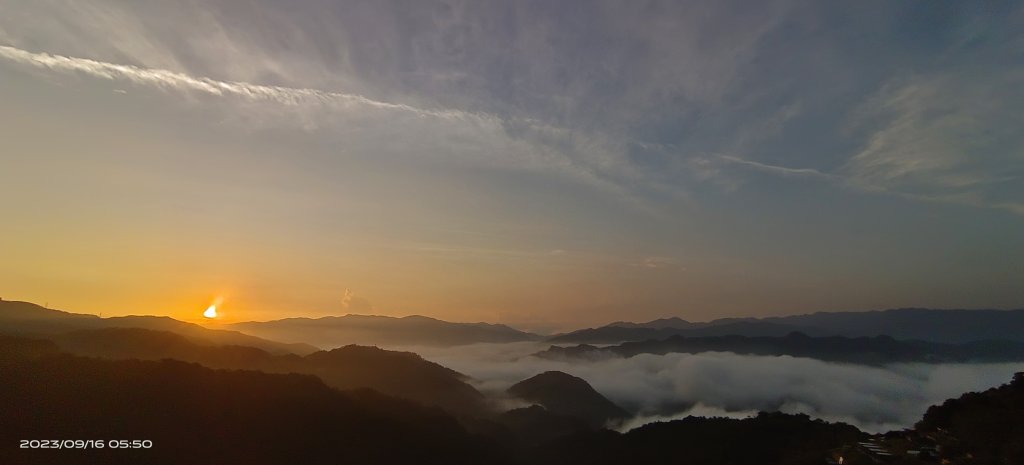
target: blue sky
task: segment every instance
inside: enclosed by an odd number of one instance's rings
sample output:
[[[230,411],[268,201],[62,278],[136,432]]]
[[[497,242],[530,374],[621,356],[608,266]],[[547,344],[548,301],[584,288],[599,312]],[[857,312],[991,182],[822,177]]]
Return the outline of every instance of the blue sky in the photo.
[[[10,224],[0,247],[0,294],[93,311],[187,314],[223,294],[238,319],[346,313],[346,294],[360,296],[360,312],[496,321],[543,329],[675,315],[691,319],[904,306],[1017,307],[1024,305],[1024,89],[1024,8],[1013,2],[415,2],[293,1],[2,1],[0,9],[0,133],[6,146],[0,155],[0,210]]]

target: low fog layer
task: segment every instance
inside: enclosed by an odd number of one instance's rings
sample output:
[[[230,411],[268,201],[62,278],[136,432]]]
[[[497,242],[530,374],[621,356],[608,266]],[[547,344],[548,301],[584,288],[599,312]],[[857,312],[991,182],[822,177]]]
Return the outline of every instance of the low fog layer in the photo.
[[[847,422],[869,432],[879,432],[909,427],[919,420],[929,406],[969,391],[979,391],[1008,382],[1016,371],[1024,371],[1024,363],[976,364],[896,364],[884,367],[876,367],[831,363],[806,358],[751,356],[723,353],[643,355],[594,361],[561,361],[541,359],[528,355],[546,347],[537,343],[483,344],[446,349],[428,348],[405,348],[476,379],[477,387],[483,392],[497,395],[516,382],[546,370],[559,370],[584,378],[603,394],[620,405],[638,414],[620,428],[627,429],[652,421],[684,417],[688,415],[743,417],[761,410],[777,410],[789,413],[803,413],[826,420]]]

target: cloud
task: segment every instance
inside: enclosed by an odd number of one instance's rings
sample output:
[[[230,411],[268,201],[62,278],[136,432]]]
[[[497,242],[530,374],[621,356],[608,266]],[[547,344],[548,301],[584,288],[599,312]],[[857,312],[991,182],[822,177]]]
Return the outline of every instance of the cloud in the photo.
[[[648,178],[648,174],[625,161],[622,144],[604,136],[558,128],[532,119],[502,118],[492,114],[446,109],[428,109],[401,103],[384,102],[356,94],[308,88],[273,86],[238,81],[225,81],[157,68],[147,68],[26,50],[0,44],[0,59],[24,67],[69,75],[80,74],[99,79],[129,83],[188,95],[195,94],[231,99],[240,104],[273,104],[274,108],[242,107],[224,118],[246,123],[267,119],[278,125],[299,125],[306,130],[342,128],[341,135],[359,131],[362,137],[343,139],[349,151],[407,157],[413,155],[437,157],[447,162],[561,177],[612,196],[625,206],[652,215],[661,215],[660,211],[641,195],[639,188],[654,189],[680,196],[685,195],[679,187],[667,185]]]
[[[294,119],[305,127],[370,127],[399,113],[416,118],[458,120],[440,130],[435,123],[403,122],[412,135],[438,139],[438,157],[488,159],[488,163],[562,175],[615,196],[630,207],[664,218],[675,205],[694,206],[691,181],[709,180],[733,192],[744,182],[735,167],[794,179],[818,178],[860,187],[860,192],[885,192],[910,198],[1019,212],[1024,206],[1016,192],[997,198],[986,192],[945,191],[1016,180],[1021,175],[1001,162],[975,164],[981,156],[947,140],[982,128],[996,142],[1013,137],[1014,108],[1020,105],[1019,71],[1006,64],[984,73],[948,72],[908,78],[894,71],[876,78],[873,66],[857,66],[857,45],[840,41],[842,34],[819,36],[835,26],[856,27],[859,16],[838,14],[852,24],[829,25],[826,12],[797,1],[768,1],[753,8],[741,2],[657,3],[643,9],[609,2],[578,9],[560,4],[498,4],[454,5],[447,2],[422,2],[401,7],[344,2],[339,9],[317,2],[299,2],[291,8],[257,0],[243,8],[233,4],[188,3],[174,6],[97,1],[89,5],[57,0],[34,2],[19,13],[53,19],[29,28],[13,14],[0,22],[1,37],[17,47],[0,48],[1,58],[34,67],[257,102],[271,101],[303,114],[323,106],[348,113],[344,118],[320,114]],[[889,113],[893,124],[868,135],[867,147],[850,154],[847,147],[809,148],[803,141],[833,128],[808,123],[858,107],[869,121]],[[948,40],[934,45],[954,57],[977,52],[965,46],[988,17],[972,9]],[[767,162],[759,150],[787,137],[801,139],[787,154]],[[398,145],[394,132],[373,128],[378,145]],[[892,59],[923,60],[920,56],[900,56],[905,50],[886,46]],[[850,158],[844,168],[808,159]],[[833,91],[860,96],[837,105]],[[1009,62],[982,45],[988,61]],[[848,57],[848,61],[822,63],[822,56]],[[28,52],[35,47],[65,52],[61,54]],[[661,147],[648,153],[632,153],[640,146]],[[443,144],[464,144],[445,154]],[[383,112],[376,120],[358,112]],[[798,63],[787,62],[789,56],[807,57]],[[878,41],[893,40],[882,30]],[[816,158],[804,152],[822,150]]]
[[[796,168],[764,163],[743,158],[735,155],[719,154],[704,154],[691,157],[683,163],[684,169],[700,182],[710,183],[729,193],[738,191],[743,185],[751,181],[751,174],[759,174],[781,178],[788,178],[796,180],[818,180],[842,186],[845,182],[841,177],[811,168]],[[672,150],[669,146],[664,150]]]
[[[736,84],[744,66],[754,60],[758,42],[781,24],[796,2],[782,1],[751,8],[722,2],[683,5],[664,3],[645,10],[614,3],[601,3],[581,8],[551,4],[493,4],[459,5],[448,2],[420,2],[398,8],[384,4],[298,2],[290,8],[259,0],[244,5],[189,3],[174,6],[99,1],[88,4],[53,0],[34,2],[22,11],[53,20],[30,29],[11,16],[0,23],[14,49],[7,52],[38,67],[59,66],[61,70],[252,101],[272,101],[291,106],[285,119],[305,127],[367,127],[324,115],[293,117],[299,106],[333,106],[400,111],[415,115],[464,119],[458,128],[415,130],[417,136],[445,138],[448,143],[470,143],[488,158],[506,157],[520,168],[565,176],[615,196],[629,207],[661,218],[676,205],[692,205],[684,184],[629,156],[631,141],[640,139],[623,131],[654,119],[659,124],[671,123],[677,106],[664,104],[665,98],[713,105]],[[265,82],[292,84],[279,86],[255,84]],[[567,12],[579,20],[563,21]],[[504,22],[519,17],[513,28]],[[255,119],[249,114],[227,118]],[[462,152],[455,146],[447,158]],[[377,139],[396,140],[391,133]],[[51,54],[26,51],[41,48]]]
[[[583,378],[612,400],[638,414],[627,426],[636,426],[647,421],[693,415],[745,416],[760,410],[774,410],[792,413],[802,413],[830,421],[843,421],[868,431],[877,432],[908,427],[920,419],[928,407],[970,391],[982,390],[1008,382],[1014,373],[1024,370],[1024,363],[990,364],[899,364],[877,367],[830,363],[807,358],[747,356],[724,353],[644,355],[582,362],[542,360],[527,355],[541,346],[533,343],[517,344],[483,344],[456,350],[417,348],[424,357],[475,378],[484,392],[499,393],[515,382],[548,370],[560,370]]]
[[[1016,200],[995,200],[984,195],[983,188],[988,185],[1009,183],[1019,178],[1015,175],[1010,176],[993,173],[968,174],[964,172],[940,174],[929,171],[941,165],[951,169],[957,158],[969,159],[971,155],[964,153],[949,156],[950,161],[931,160],[926,153],[918,160],[907,160],[898,155],[887,158],[883,156],[869,163],[857,159],[868,152],[863,152],[849,161],[837,175],[810,168],[794,168],[762,163],[730,155],[718,155],[692,158],[689,165],[700,180],[713,182],[728,191],[736,191],[745,181],[727,165],[739,166],[777,177],[816,179],[826,181],[836,186],[866,193],[889,195],[919,202],[939,203],[1005,211],[1017,215],[1024,215],[1024,203]],[[921,182],[932,183],[927,190],[918,189],[904,179],[912,174]],[[899,165],[891,172],[878,165]]]
[[[747,160],[731,155],[718,155],[717,158],[727,162],[753,168],[760,171],[783,176],[798,176],[828,179],[837,179],[834,175],[829,174],[810,168],[792,168],[761,163],[755,161]]]
[[[919,199],[1006,210],[1019,214],[1024,206],[1015,191],[1003,199],[997,194],[1001,186],[1017,183],[1024,175],[1024,138],[1017,129],[1021,123],[1020,109],[1024,102],[1024,70],[1018,69],[1002,73],[993,73],[982,76],[951,73],[918,76],[894,80],[883,87],[858,110],[855,126],[868,128],[869,136],[865,147],[849,159],[839,171],[849,183],[869,189],[884,190]]]
[[[364,298],[356,296],[354,292],[346,288],[343,293],[341,304],[342,308],[348,313],[358,313],[356,314],[366,313],[372,311],[374,308],[370,302]]]
[[[134,66],[109,63],[86,59],[32,52],[8,46],[0,46],[0,57],[15,63],[65,73],[79,72],[95,77],[111,80],[125,81],[167,89],[198,92],[220,96],[232,96],[255,101],[271,101],[284,105],[314,104],[347,106],[354,105],[371,108],[407,112],[418,116],[454,119],[476,117],[462,112],[447,110],[427,110],[406,105],[377,101],[359,95],[325,91],[315,89],[272,86],[233,81],[221,81],[203,77],[197,77],[162,69],[142,68]]]

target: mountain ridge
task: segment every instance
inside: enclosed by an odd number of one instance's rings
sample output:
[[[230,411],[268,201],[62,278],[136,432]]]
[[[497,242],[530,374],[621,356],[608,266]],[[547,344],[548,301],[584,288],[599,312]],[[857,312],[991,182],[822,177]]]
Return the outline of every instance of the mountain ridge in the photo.
[[[795,330],[813,336],[868,337],[886,335],[901,339],[948,343],[960,343],[985,340],[1010,340],[1024,342],[1024,309],[935,309],[907,307],[893,309],[852,312],[826,312],[757,318],[724,318],[696,323],[674,317],[654,320],[644,323],[617,322],[594,328],[587,328],[551,336],[546,341],[554,343],[612,344],[653,339],[662,339],[672,336],[726,336],[731,335],[754,336],[783,336]]]
[[[418,315],[399,317],[372,315],[349,314],[344,316],[296,317],[265,321],[254,321],[234,323],[225,326],[242,332],[272,339],[310,343],[322,347],[332,347],[347,344],[401,346],[424,346],[447,347],[480,343],[497,343],[539,340],[542,336],[516,329],[507,325],[479,322],[470,323],[454,322]]]
[[[368,388],[393,396],[439,407],[454,413],[481,413],[487,408],[483,395],[467,383],[468,377],[454,370],[424,359],[416,353],[389,351],[373,347],[351,345],[301,356],[294,354],[273,354],[258,348],[233,345],[206,345],[198,344],[177,333],[139,328],[101,328],[49,335],[42,339],[53,343],[62,350],[76,355],[118,360],[132,359],[145,360],[173,359],[198,364],[215,369],[255,370],[270,373],[293,373],[314,375],[332,387],[340,389]]]
[[[165,316],[136,315],[109,317],[104,318],[96,315],[75,313],[47,308],[31,302],[0,300],[0,331],[11,333],[30,334],[53,334],[77,330],[117,327],[129,327],[174,332],[201,344],[241,345],[260,348],[276,354],[296,353],[305,354],[316,352],[319,348],[303,343],[284,343],[247,334],[232,330],[207,328],[197,324],[186,322]]]

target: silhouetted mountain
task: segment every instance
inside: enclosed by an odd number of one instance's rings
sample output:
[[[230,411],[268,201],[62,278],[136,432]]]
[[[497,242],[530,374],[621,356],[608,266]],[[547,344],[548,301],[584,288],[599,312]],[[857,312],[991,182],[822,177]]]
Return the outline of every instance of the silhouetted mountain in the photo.
[[[550,464],[583,463],[592,465],[615,464],[650,465],[672,464],[731,465],[820,465],[830,450],[843,444],[856,441],[865,435],[852,426],[812,420],[807,415],[790,415],[779,413],[763,413],[753,418],[739,419],[690,417],[680,420],[652,423],[622,434],[606,431],[583,433],[549,442],[537,448],[533,454],[536,464]]]
[[[546,341],[555,344],[567,344],[571,343],[590,344],[615,344],[627,341],[636,341],[654,339],[662,339],[686,332],[686,329],[666,328],[650,328],[641,326],[637,327],[620,326],[620,322],[611,325],[594,328],[582,329],[550,337]]]
[[[598,328],[580,330],[550,338],[549,342],[558,344],[563,343],[606,344],[657,339],[664,339],[674,336],[721,336],[734,335],[757,336],[783,336],[792,332],[807,329],[803,327],[756,321],[732,321],[708,324],[700,324],[685,322],[684,328],[677,328],[661,325],[674,324],[674,320],[658,320],[654,327],[645,326],[648,324],[631,327],[618,323]]]
[[[479,413],[483,411],[485,400],[482,394],[465,382],[467,378],[460,373],[424,359],[415,353],[389,351],[373,347],[350,345],[328,351],[317,352],[304,357],[302,366],[310,371],[304,371],[318,376],[330,385],[342,388],[369,387],[388,394],[442,407],[450,411],[460,413]]]
[[[245,334],[235,331],[212,329],[166,317],[156,316],[132,316],[101,318],[95,315],[79,314],[45,308],[32,303],[15,301],[0,301],[0,332],[15,334],[51,334],[83,329],[112,328],[139,328],[173,332],[181,335],[198,344],[213,345],[239,345],[259,348],[275,354],[295,353],[304,354],[315,352],[318,348],[305,344],[285,344]]]
[[[933,463],[964,465],[1004,465],[1024,463],[1024,373],[1017,373],[1010,383],[978,393],[972,392],[931,407],[913,429],[874,435],[870,439],[846,444],[832,451],[833,462],[848,465],[872,465],[883,463],[918,465]]]
[[[709,352],[728,352],[747,355],[785,355],[811,358],[828,361],[875,365],[900,362],[944,363],[951,362],[995,362],[1024,361],[1024,343],[1008,341],[982,341],[959,344],[949,344],[919,341],[901,341],[885,336],[851,338],[841,337],[812,337],[795,332],[783,337],[750,337],[742,336],[696,337],[672,336],[666,339],[624,343],[616,346],[600,347],[581,345],[570,347],[552,346],[547,350],[536,353],[537,357],[553,359],[590,359],[610,357],[630,357],[640,354],[694,353]]]
[[[39,357],[59,354],[62,350],[52,341],[0,334],[0,359],[7,360],[34,359]]]
[[[695,323],[676,317],[658,319],[643,323],[637,323],[622,321],[612,323],[606,326],[628,328],[637,328],[660,329],[668,328],[677,329],[684,329],[694,327],[698,327],[702,325],[701,323]]]
[[[306,318],[292,318],[262,322],[248,322],[232,324],[230,328],[267,338],[286,341],[304,342],[322,347],[334,347],[352,344],[400,347],[405,346],[437,346],[442,347],[481,343],[499,343],[535,340],[541,337],[503,325],[482,323],[454,323],[421,316],[411,316],[400,318],[364,315],[347,315],[338,317]]]
[[[1024,464],[1024,373],[1017,373],[1010,383],[979,393],[968,393],[956,399],[950,399],[940,405],[930,407],[921,422],[916,425],[915,433],[929,438],[940,446],[942,458],[954,463],[1001,464]]]
[[[824,312],[805,315],[765,318],[760,321],[813,328],[838,335],[851,337],[864,336],[889,335],[897,339],[910,339],[951,343],[991,340],[1008,340],[1024,342],[1024,309],[1010,310],[940,310],[911,308],[858,312]]]
[[[295,354],[275,355],[259,348],[231,345],[201,345],[184,336],[173,332],[136,328],[102,328],[91,330],[81,330],[65,333],[42,336],[56,343],[63,350],[74,355],[119,359],[133,359],[149,360],[172,359],[199,363],[210,368],[255,369],[266,371],[283,371],[303,358]]]
[[[675,318],[662,319],[644,323],[617,322],[602,327],[584,329],[551,337],[547,341],[558,344],[570,343],[605,344],[668,338],[676,335],[689,337],[738,335],[747,336],[781,336],[797,331],[813,336],[869,337],[887,335],[898,339],[919,340],[935,342],[956,343],[991,340],[1007,340],[1024,342],[1024,310],[961,310],[893,309],[884,311],[819,313],[791,316],[763,318],[725,318],[702,323],[695,323]]]
[[[817,329],[808,327],[788,324],[760,321],[738,320],[722,320],[712,325],[707,325],[693,328],[680,335],[691,337],[713,337],[739,335],[753,337],[781,337],[795,332],[806,333],[821,333]]]
[[[302,356],[292,354],[274,355],[260,349],[241,346],[211,346],[195,344],[190,340],[175,333],[134,328],[105,328],[96,330],[85,330],[47,336],[62,349],[72,354],[107,358],[152,360],[171,359],[197,363],[212,368],[259,370],[270,373],[296,373],[316,375],[329,385],[341,389],[370,388],[383,393],[416,401],[428,405],[435,405],[456,413],[479,413],[485,408],[483,395],[466,383],[464,375],[432,362],[426,361],[414,353],[389,351],[373,347],[349,346]]]
[[[5,425],[0,431],[0,464],[95,464],[99,463],[202,464],[227,463],[264,464],[300,463],[305,464],[460,464],[507,463],[507,454],[496,449],[493,442],[467,433],[456,420],[442,412],[368,391],[341,392],[308,375],[267,374],[253,371],[221,371],[179,361],[98,360],[64,355],[42,355],[34,358],[0,357],[0,415]],[[20,449],[19,442],[29,440],[150,440],[151,448],[129,449],[107,447],[87,450]],[[5,347],[16,345],[9,337]]]
[[[554,414],[582,419],[592,426],[601,427],[609,423],[627,418],[630,414],[606,398],[595,390],[583,379],[558,371],[548,371],[517,383],[506,390],[510,396],[538,404]]]

